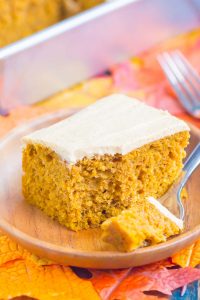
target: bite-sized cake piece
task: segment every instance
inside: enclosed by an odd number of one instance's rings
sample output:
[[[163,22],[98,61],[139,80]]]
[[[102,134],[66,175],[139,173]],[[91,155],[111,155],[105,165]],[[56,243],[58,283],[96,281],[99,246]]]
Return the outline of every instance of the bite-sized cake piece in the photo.
[[[177,177],[182,169],[182,161],[185,156],[184,148],[188,145],[189,129],[186,123],[172,116],[168,113],[148,106],[139,101],[120,94],[116,94],[100,100],[67,119],[47,128],[42,129],[23,138],[25,145],[23,152],[23,192],[26,200],[42,209],[46,214],[56,219],[62,224],[73,230],[79,230],[91,227],[97,227],[109,217],[116,216],[123,210],[134,206],[136,202],[148,196],[159,198],[165,193]]]
[[[122,213],[115,217],[110,218],[104,222],[101,226],[103,231],[102,238],[105,242],[113,244],[119,251],[123,251],[127,252],[135,250],[139,247],[156,244],[161,242],[165,242],[168,237],[179,234],[183,227],[183,221],[179,219],[175,216],[166,208],[160,204],[157,200],[152,197],[143,200],[135,203],[133,207],[128,210],[124,210]]]

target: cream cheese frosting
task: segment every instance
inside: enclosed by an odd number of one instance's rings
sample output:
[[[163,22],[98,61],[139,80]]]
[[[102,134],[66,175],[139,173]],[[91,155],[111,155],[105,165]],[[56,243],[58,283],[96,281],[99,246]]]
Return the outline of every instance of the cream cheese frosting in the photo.
[[[92,157],[95,155],[101,155],[108,154],[113,155],[117,153],[124,155],[139,147],[170,135],[183,131],[188,131],[189,127],[185,122],[172,116],[166,111],[159,110],[149,106],[136,99],[131,98],[127,96],[119,94],[114,94],[100,100],[68,118],[51,126],[34,132],[22,138],[24,143],[38,143],[50,148],[54,151],[64,160],[69,164],[73,164],[85,157]]]
[[[174,223],[182,230],[183,228],[183,222],[182,220],[178,218],[173,214],[165,207],[158,201],[154,198],[153,197],[149,197],[147,198],[149,202],[157,208],[160,212],[162,214],[169,219]]]

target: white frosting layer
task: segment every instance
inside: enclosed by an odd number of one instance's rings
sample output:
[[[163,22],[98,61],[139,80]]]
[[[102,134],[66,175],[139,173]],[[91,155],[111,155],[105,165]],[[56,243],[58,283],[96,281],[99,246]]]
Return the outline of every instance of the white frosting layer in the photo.
[[[109,154],[113,155],[117,153],[124,155],[133,150],[151,142],[178,132],[190,130],[186,123],[170,115],[168,112],[156,109],[146,105],[140,101],[120,94],[114,94],[98,101],[94,104],[86,108],[72,116],[54,125],[35,132],[23,138],[24,143],[38,143],[49,147],[53,150],[64,160],[71,164],[73,164],[85,157],[90,157],[97,155]]]
[[[169,219],[174,223],[181,229],[183,229],[183,222],[182,220],[178,218],[173,214],[165,207],[158,201],[156,199],[152,197],[149,197],[147,198],[149,202],[155,206],[163,215]]]

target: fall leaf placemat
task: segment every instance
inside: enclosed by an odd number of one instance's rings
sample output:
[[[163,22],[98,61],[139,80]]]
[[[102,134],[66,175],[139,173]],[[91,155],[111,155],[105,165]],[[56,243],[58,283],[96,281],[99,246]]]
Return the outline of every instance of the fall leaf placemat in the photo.
[[[26,250],[4,235],[0,235],[0,299],[8,299],[25,295],[33,298],[45,300],[58,299],[81,300],[110,299],[108,300],[123,299],[169,299],[173,290],[187,285],[195,280],[200,279],[200,270],[189,266],[188,262],[185,262],[185,258],[188,261],[188,253],[183,251],[177,263],[183,265],[181,269],[172,261],[177,260],[178,254],[174,258],[152,264],[142,267],[119,270],[110,270],[106,271],[98,270],[87,270],[78,268],[62,266],[46,260],[40,259]],[[190,263],[194,266],[199,263],[200,243],[197,243],[193,252],[193,258]]]
[[[91,300],[95,299],[112,300],[139,300],[170,299],[173,290],[182,287],[182,294],[186,292],[188,284],[200,278],[200,269],[195,268],[200,262],[200,241],[183,250],[167,260],[146,266],[121,270],[110,270],[106,271],[94,270],[88,270],[58,265],[47,260],[41,259],[30,253],[4,235],[0,233],[0,299],[26,299],[23,296],[44,300],[62,299],[75,300]],[[177,116],[193,123],[200,128],[200,121],[193,119],[185,113],[167,82],[156,60],[157,53],[167,50],[179,48],[189,59],[196,69],[200,71],[200,61],[199,57],[200,45],[200,30],[177,37],[128,61],[112,67],[106,74],[89,80],[70,89],[64,91],[36,105],[29,107],[19,107],[15,109],[6,117],[0,117],[0,138],[10,130],[26,121],[37,117],[42,114],[48,113],[62,108],[83,107],[106,95],[117,92],[125,93],[158,108],[165,109]]]

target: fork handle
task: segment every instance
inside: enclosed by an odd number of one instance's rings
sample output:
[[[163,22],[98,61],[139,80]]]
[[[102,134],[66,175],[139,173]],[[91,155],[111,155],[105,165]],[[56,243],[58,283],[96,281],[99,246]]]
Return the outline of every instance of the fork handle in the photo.
[[[179,188],[179,192],[181,192],[182,188],[183,188],[187,181],[190,177],[195,169],[199,166],[200,162],[200,143],[198,143],[198,144],[192,152],[186,161],[183,168],[184,174],[184,175],[180,183]]]

